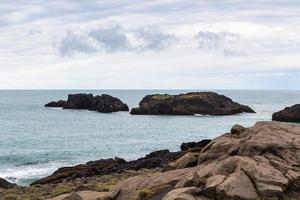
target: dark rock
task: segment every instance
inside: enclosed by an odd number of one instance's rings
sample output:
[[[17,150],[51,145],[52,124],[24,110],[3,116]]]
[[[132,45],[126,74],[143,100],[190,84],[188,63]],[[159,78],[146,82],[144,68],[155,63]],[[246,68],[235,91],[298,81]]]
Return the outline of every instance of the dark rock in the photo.
[[[0,188],[7,189],[13,188],[14,187],[18,185],[9,182],[4,179],[0,178]]]
[[[85,109],[104,113],[108,113],[120,111],[129,111],[129,110],[128,106],[119,99],[111,96],[107,94],[105,94],[94,96],[91,94],[69,94],[68,96],[68,100],[66,101],[61,100],[57,102],[51,102],[45,105],[45,106],[50,107],[62,107],[65,109]]]
[[[226,96],[211,92],[191,92],[191,93],[176,95],[161,94],[149,95],[145,96],[139,104],[139,108],[134,108],[131,110],[131,114],[136,115],[192,115],[196,114],[211,115],[231,115],[244,112],[251,113],[255,112],[249,107],[235,102]]]
[[[182,143],[180,147],[182,151],[184,151],[193,149],[198,148],[196,149],[201,149],[205,147],[205,146],[211,142],[211,140],[209,139],[204,139],[206,140],[202,140],[198,142],[192,142]]]
[[[116,159],[103,159],[96,161],[92,161],[85,164],[83,164],[71,167],[64,167],[59,169],[49,176],[36,181],[31,184],[33,185],[40,184],[57,183],[70,180],[73,180],[77,178],[83,177],[87,177],[95,175],[101,175],[110,174],[119,170],[119,168],[127,163],[125,160],[118,158],[114,158]]]
[[[286,108],[280,111],[273,114],[272,119],[274,121],[291,122],[300,122],[300,104],[296,104],[296,105],[290,107],[286,107]]]
[[[147,157],[142,158],[132,161],[128,162],[126,169],[135,170],[143,169],[143,168],[147,169],[162,168],[166,166],[169,162],[176,159],[181,153],[179,152],[171,152],[168,150],[161,150],[159,151],[155,151],[145,156]]]
[[[65,107],[66,105],[66,101],[62,100],[58,100],[60,101],[53,101],[45,105],[45,107]]]
[[[94,103],[93,102],[94,98],[92,94],[69,94],[68,97],[67,101],[67,105],[63,108],[66,109],[90,109],[92,108]]]
[[[32,185],[41,184],[56,183],[60,183],[60,182],[73,180],[77,178],[84,177],[88,177],[96,175],[108,175],[114,173],[120,173],[125,170],[133,170],[148,169],[161,168],[166,165],[171,161],[177,158],[178,152],[169,152],[169,150],[163,150],[159,151],[153,152],[143,158],[128,162],[120,158],[110,159],[103,159],[95,161],[87,162],[86,164],[76,165],[78,166],[60,168],[51,175],[42,179],[36,181],[32,183]]]

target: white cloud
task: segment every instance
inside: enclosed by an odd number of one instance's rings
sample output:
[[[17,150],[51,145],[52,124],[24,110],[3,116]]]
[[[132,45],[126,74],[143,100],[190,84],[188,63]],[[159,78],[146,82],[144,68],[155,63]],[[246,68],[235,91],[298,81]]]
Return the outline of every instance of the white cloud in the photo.
[[[2,88],[81,88],[93,88],[99,86],[109,88],[149,88],[153,87],[170,88],[187,88],[218,87],[271,88],[272,84],[277,87],[294,88],[292,83],[297,83],[300,90],[300,82],[285,75],[295,73],[300,70],[300,28],[299,24],[300,12],[300,2],[293,0],[288,1],[278,0],[256,0],[251,2],[238,0],[210,1],[178,0],[130,0],[124,1],[118,0],[108,1],[104,0],[86,1],[56,0],[51,1],[41,0],[20,0],[17,4],[7,0],[0,0],[0,84]],[[289,77],[292,82],[282,77]],[[251,79],[255,80],[255,84],[251,83]]]

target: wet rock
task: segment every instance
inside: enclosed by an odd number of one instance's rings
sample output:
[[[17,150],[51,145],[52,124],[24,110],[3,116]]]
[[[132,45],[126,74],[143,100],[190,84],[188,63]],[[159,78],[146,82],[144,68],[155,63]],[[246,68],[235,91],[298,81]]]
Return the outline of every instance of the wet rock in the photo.
[[[77,178],[93,176],[94,175],[102,175],[109,174],[120,171],[120,167],[125,165],[127,163],[125,160],[118,158],[114,158],[116,159],[103,159],[96,161],[92,161],[85,164],[78,165],[73,167],[64,167],[59,169],[49,176],[36,181],[31,184],[32,185],[40,184],[59,183],[65,181],[73,180]]]
[[[0,188],[7,189],[13,188],[14,187],[18,185],[9,182],[2,178],[0,178]]]
[[[131,114],[136,115],[192,115],[196,114],[211,115],[231,115],[246,112],[251,113],[255,112],[248,106],[242,105],[235,102],[226,96],[211,92],[191,92],[191,93],[176,95],[160,94],[148,95],[143,98],[139,104],[139,108],[134,108],[131,110]]]
[[[111,159],[103,159],[96,161],[90,161],[85,164],[77,165],[78,166],[60,168],[51,175],[42,179],[36,181],[32,183],[32,185],[41,184],[56,183],[73,180],[77,178],[94,176],[95,175],[108,175],[114,173],[120,173],[125,170],[132,170],[149,169],[162,168],[168,164],[171,161],[177,158],[180,152],[171,152],[168,150],[163,150],[159,151],[156,151],[149,154],[142,158],[132,161],[127,162],[123,159],[119,158]]]
[[[272,119],[274,121],[291,122],[300,122],[300,104],[296,104],[296,105],[290,107],[286,107],[286,108],[280,111],[273,114]]]

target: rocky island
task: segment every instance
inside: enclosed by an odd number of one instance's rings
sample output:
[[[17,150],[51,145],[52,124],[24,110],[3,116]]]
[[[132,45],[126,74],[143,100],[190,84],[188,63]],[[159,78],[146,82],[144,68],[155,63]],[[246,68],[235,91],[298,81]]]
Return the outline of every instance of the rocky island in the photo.
[[[213,92],[193,92],[189,93],[176,95],[162,94],[146,95],[140,102],[138,107],[132,109],[130,113],[134,115],[192,115],[196,114],[209,115],[231,115],[245,112],[248,113],[256,113],[249,106],[243,105],[233,101],[229,98],[223,95],[218,94]]]
[[[291,122],[300,122],[300,104],[297,104],[290,107],[287,107],[282,110],[278,112],[274,113],[272,117],[273,121]]]
[[[99,95],[93,96],[93,94],[69,94],[68,97],[67,101],[61,100],[57,101],[53,101],[45,105],[45,107],[61,107],[64,109],[86,109],[91,111],[95,111],[104,113],[108,113],[120,111],[129,111],[129,110],[128,106],[119,99],[110,95],[106,94]]]
[[[253,127],[247,128],[237,125],[233,126],[230,132],[222,135],[212,140],[192,143],[186,143],[181,146],[182,150],[178,152],[171,152],[164,150],[152,153],[145,157],[137,160],[128,162],[119,158],[95,161],[73,167],[61,168],[50,176],[35,182],[29,187],[17,186],[4,182],[7,187],[0,189],[0,199],[20,199],[83,200],[225,200],[247,200],[270,199],[297,200],[300,195],[300,125],[277,122],[257,122]]]

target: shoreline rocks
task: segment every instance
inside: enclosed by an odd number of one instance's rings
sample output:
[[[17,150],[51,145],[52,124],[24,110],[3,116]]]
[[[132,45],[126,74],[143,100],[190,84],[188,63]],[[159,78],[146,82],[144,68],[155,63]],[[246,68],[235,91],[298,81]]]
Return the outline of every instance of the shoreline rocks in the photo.
[[[233,101],[229,98],[223,95],[218,94],[213,92],[191,92],[189,93],[176,95],[162,94],[146,95],[140,102],[138,108],[132,108],[130,114],[135,115],[192,115],[196,114],[209,115],[231,115],[241,113],[255,113],[255,111],[248,106],[239,104],[239,103]]]
[[[300,122],[300,104],[297,104],[290,107],[287,107],[282,110],[277,112],[272,115],[272,120],[274,121],[291,122]]]
[[[64,109],[83,109],[105,113],[108,113],[122,111],[129,111],[128,105],[124,103],[119,99],[110,95],[106,94],[99,95],[93,96],[93,94],[85,94],[82,93],[78,94],[69,94],[68,97],[67,101],[61,100],[57,101],[57,102],[53,101],[45,105],[45,107],[61,107]]]
[[[171,152],[167,149],[163,150],[154,151],[144,157],[131,161],[125,161],[124,159],[120,158],[101,159],[101,160],[87,162],[86,164],[82,164],[70,167],[64,167],[57,170],[51,175],[47,177],[37,180],[30,185],[56,183],[73,180],[77,178],[94,176],[95,175],[106,175],[114,173],[120,173],[126,170],[132,170],[137,171],[143,169],[153,169],[160,168],[164,170],[169,170],[170,168],[169,164],[184,155],[188,152],[199,152],[208,144],[210,140],[204,140],[194,144],[194,143],[187,148],[182,149],[181,151],[175,152]],[[187,143],[184,143],[180,146],[186,146]]]
[[[64,184],[77,183],[76,188],[65,190],[58,194],[75,195],[74,191],[84,200],[88,200],[87,196],[96,192],[105,192],[96,194],[105,199],[124,200],[215,200],[225,199],[230,200],[283,199],[299,199],[300,193],[300,125],[277,122],[257,122],[253,127],[247,128],[235,124],[230,131],[210,141],[182,144],[184,151],[174,152],[163,150],[152,153],[143,158],[130,162],[117,158],[89,162],[84,165],[79,165],[74,167],[62,168],[50,176],[33,184],[27,188],[39,190],[45,187],[54,187],[59,184],[60,189]],[[102,182],[93,182],[94,186],[87,186],[91,177],[100,177],[106,183],[107,189],[97,189],[97,184],[101,186]],[[111,181],[112,177],[121,176],[127,173],[133,173],[128,178]],[[153,169],[157,167],[165,170],[141,171],[145,168]],[[54,200],[63,200],[59,198]]]

